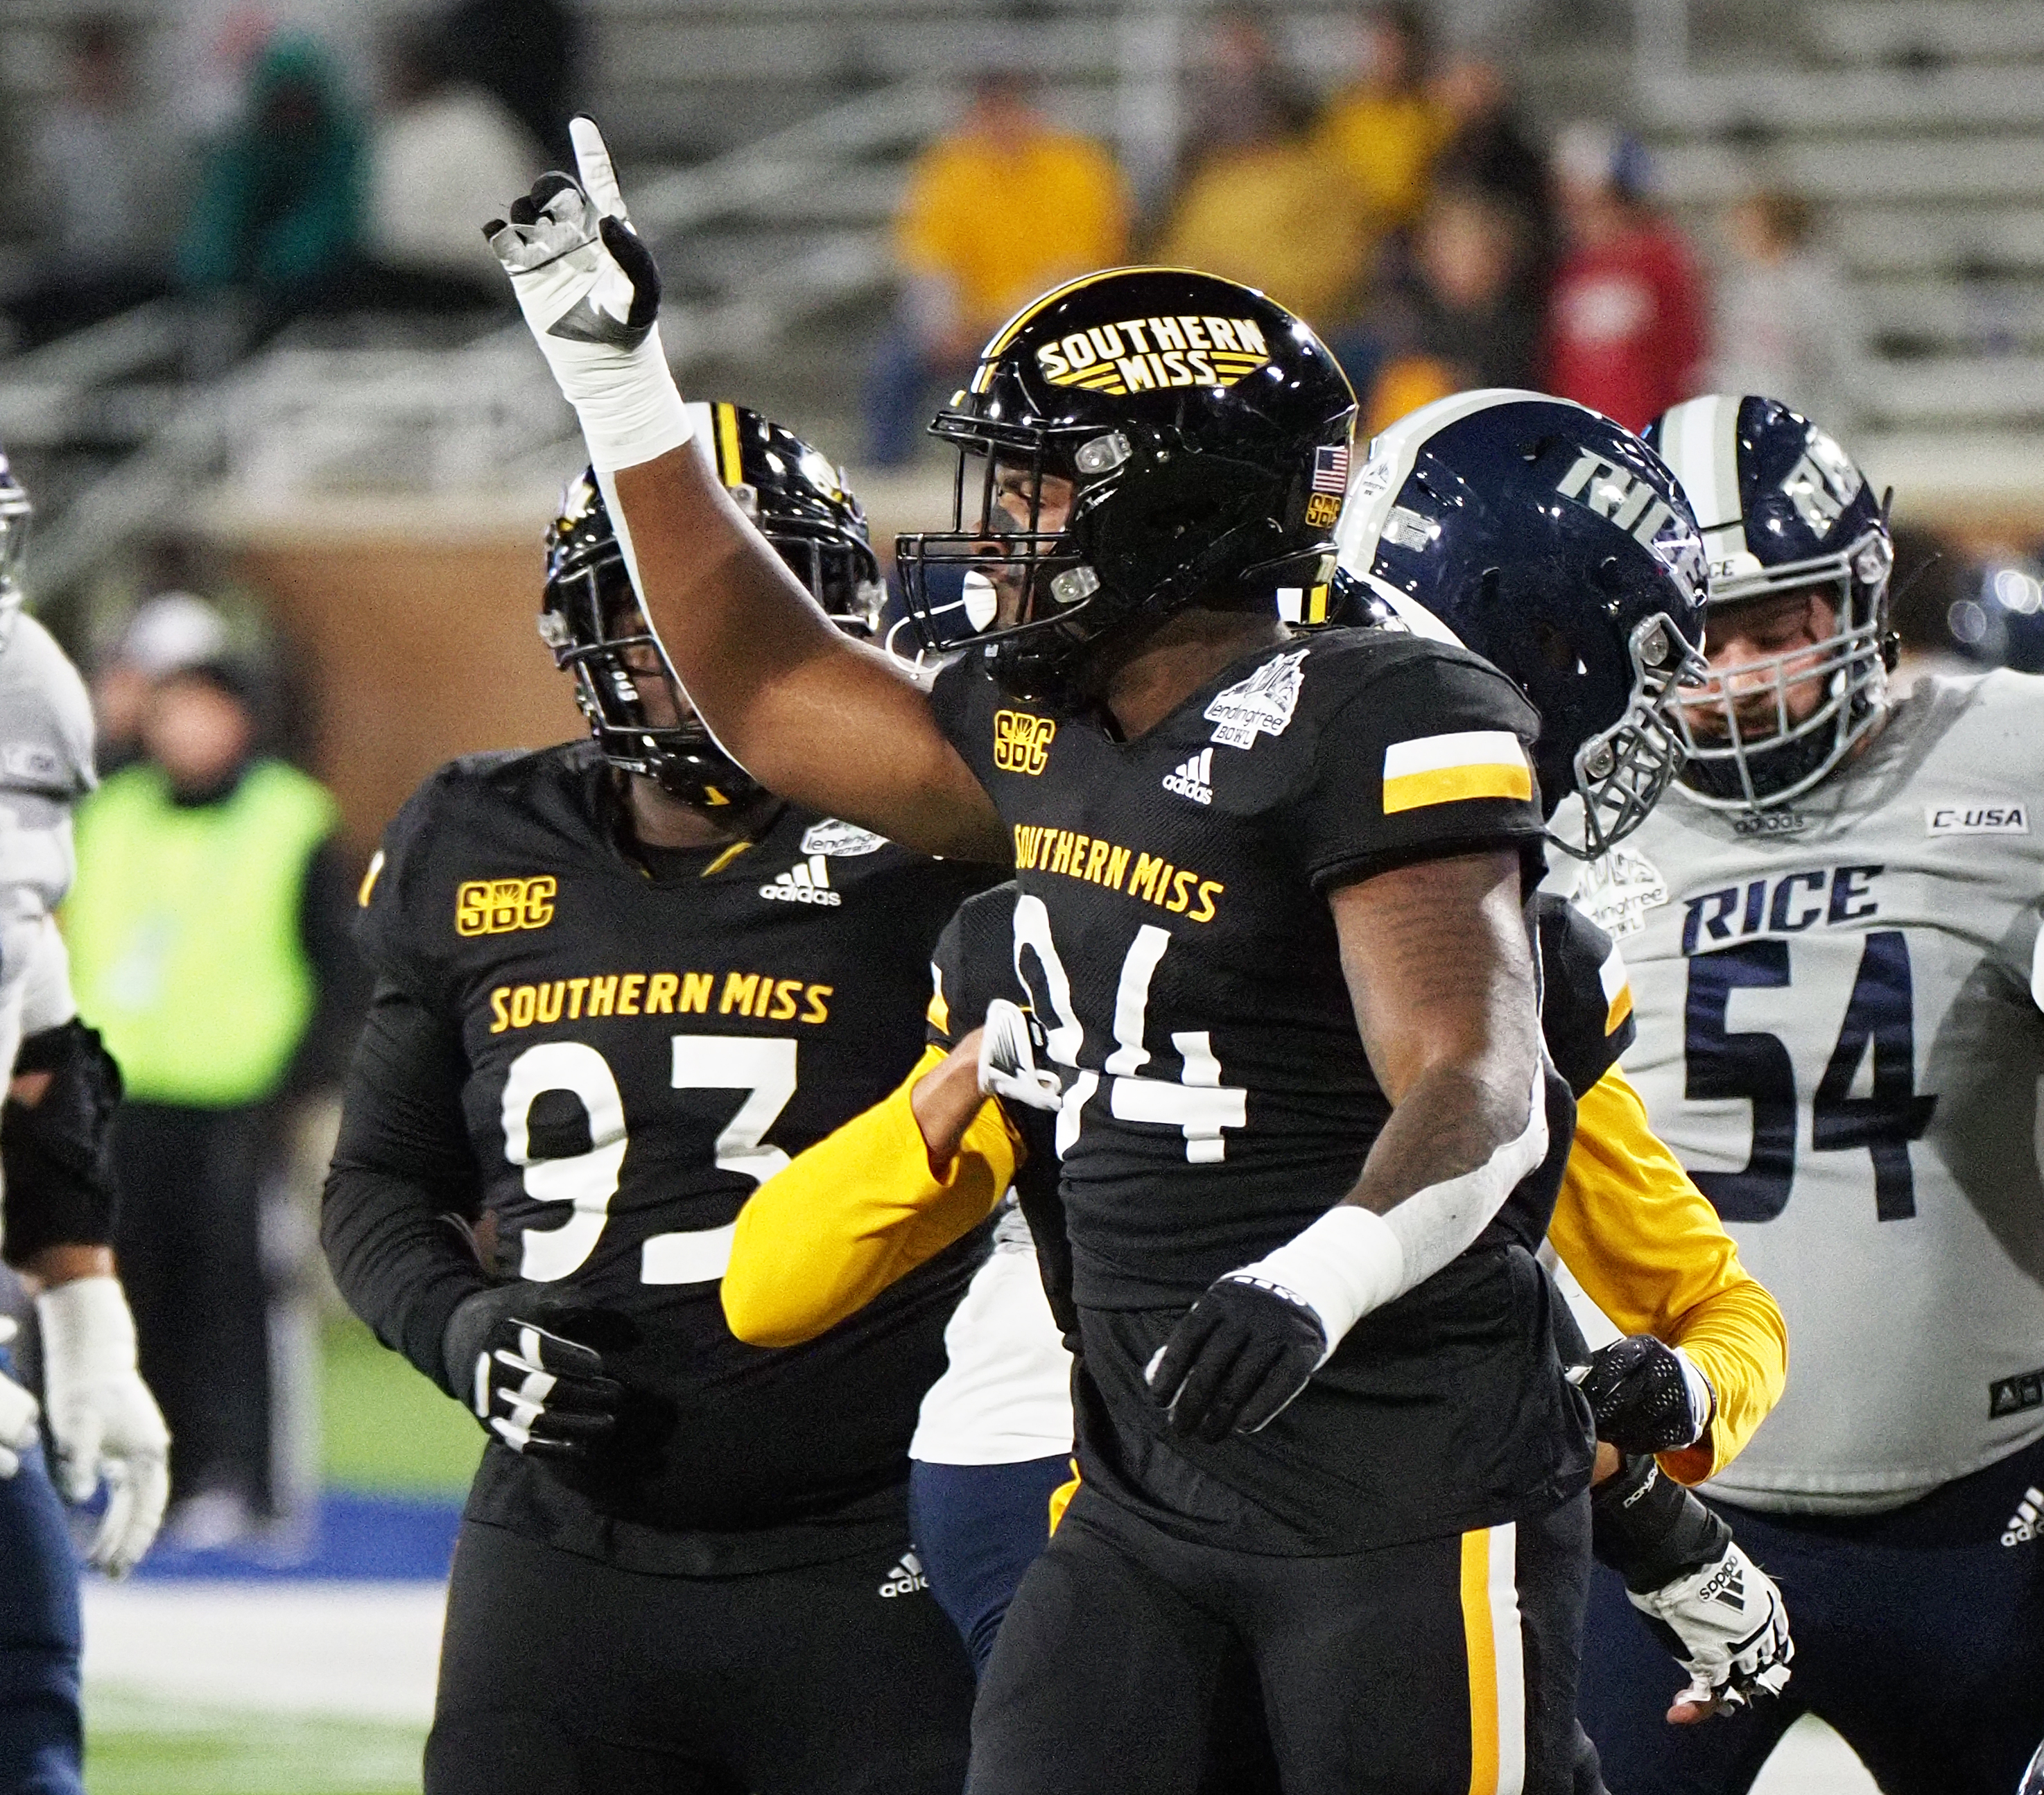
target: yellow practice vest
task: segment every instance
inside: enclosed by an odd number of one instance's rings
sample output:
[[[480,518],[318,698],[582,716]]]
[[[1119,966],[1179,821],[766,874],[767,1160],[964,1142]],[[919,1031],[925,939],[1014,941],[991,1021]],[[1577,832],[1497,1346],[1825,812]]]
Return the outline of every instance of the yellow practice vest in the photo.
[[[140,1101],[218,1109],[259,1101],[278,1089],[316,1005],[314,978],[301,947],[300,914],[308,860],[337,821],[334,801],[315,781],[280,761],[253,763],[230,798],[217,804],[179,808],[160,770],[143,765],[115,774],[77,809],[78,877],[60,914],[80,1014],[100,1030],[122,1070],[128,1095]]]

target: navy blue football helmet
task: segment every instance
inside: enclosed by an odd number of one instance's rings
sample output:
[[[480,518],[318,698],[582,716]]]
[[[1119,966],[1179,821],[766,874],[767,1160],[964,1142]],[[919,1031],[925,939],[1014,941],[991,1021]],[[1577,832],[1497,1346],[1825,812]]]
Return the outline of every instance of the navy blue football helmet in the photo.
[[[1681,778],[1687,792],[1708,806],[1755,811],[1787,802],[1812,789],[1838,765],[1884,714],[1899,644],[1888,627],[1888,594],[1894,556],[1885,512],[1861,471],[1827,432],[1779,402],[1757,396],[1706,395],[1669,409],[1645,433],[1681,482],[1704,532],[1710,617],[1755,600],[1819,591],[1834,605],[1836,626],[1820,641],[1709,677],[1702,692],[1689,695],[1681,716],[1688,756]],[[1821,700],[1800,720],[1792,717],[1793,690],[1819,686]]]
[[[1535,763],[1550,819],[1569,796],[1581,799],[1581,820],[1549,829],[1555,845],[1581,859],[1598,856],[1641,822],[1673,777],[1682,754],[1673,717],[1677,687],[1702,675],[1702,541],[1680,487],[1661,461],[1630,432],[1574,402],[1517,390],[1495,389],[1458,394],[1417,409],[1377,436],[1352,485],[1338,530],[1341,566],[1418,633],[1447,636],[1485,657],[1520,685],[1543,718]]]
[[[686,701],[664,649],[645,621],[603,495],[592,469],[569,484],[548,536],[546,582],[537,626],[558,667],[574,674],[577,701],[607,762],[623,772],[654,778],[672,795],[739,833],[748,832],[778,804],[716,741]],[[886,594],[860,505],[828,458],[782,426],[747,408],[719,402],[690,405],[697,444],[728,491],[841,630],[864,640],[874,636]],[[665,680],[682,721],[659,725],[650,721],[640,688],[649,678]]]

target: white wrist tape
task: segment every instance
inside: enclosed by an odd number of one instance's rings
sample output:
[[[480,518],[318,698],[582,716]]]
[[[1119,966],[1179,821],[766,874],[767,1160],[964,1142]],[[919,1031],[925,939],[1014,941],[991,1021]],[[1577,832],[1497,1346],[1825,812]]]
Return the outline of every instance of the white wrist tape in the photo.
[[[1327,1336],[1328,1355],[1360,1319],[1411,1290],[1450,1263],[1473,1243],[1521,1180],[1543,1161],[1549,1145],[1543,1073],[1537,1067],[1527,1123],[1520,1136],[1497,1147],[1481,1167],[1417,1190],[1383,1216],[1351,1204],[1339,1205],[1266,1257],[1232,1274],[1233,1278],[1276,1286],[1315,1312]]]
[[[576,411],[594,467],[601,475],[648,462],[693,440],[694,425],[666,359],[657,325],[638,347],[626,352],[615,347],[542,336],[540,344],[561,389]]]
[[[36,1308],[42,1337],[47,1380],[75,1382],[135,1371],[137,1363],[136,1337],[132,1314],[119,1282],[110,1275],[81,1278],[51,1288],[36,1298]]]

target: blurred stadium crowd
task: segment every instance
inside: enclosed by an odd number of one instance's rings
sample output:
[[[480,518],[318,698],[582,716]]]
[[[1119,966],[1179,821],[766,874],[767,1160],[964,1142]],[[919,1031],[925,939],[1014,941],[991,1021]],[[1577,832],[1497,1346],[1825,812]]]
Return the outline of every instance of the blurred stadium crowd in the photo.
[[[1726,205],[1700,241],[1661,206],[1632,103],[1580,119],[1536,118],[1516,91],[1509,10],[1473,39],[1456,6],[1364,6],[1341,14],[1341,64],[1302,68],[1275,4],[1197,8],[1178,90],[1178,152],[1161,167],[1132,167],[1104,137],[1072,129],[1026,48],[1048,7],[978,8],[1013,27],[906,169],[892,229],[891,301],[857,321],[863,372],[840,450],[860,470],[913,465],[928,409],[1015,306],[1068,274],[1133,259],[1205,268],[1262,288],[1318,325],[1344,360],[1372,432],[1428,400],[1469,386],[1531,386],[1578,399],[1635,428],[1693,391],[1768,392],[1851,432],[1862,402],[1864,325],[1815,205],[1790,188],[1755,183]],[[122,1121],[123,1240],[148,1374],[180,1443],[171,1538],[202,1547],[301,1515],[314,1475],[307,1372],[319,1309],[309,1212],[321,1159],[319,1123],[363,997],[344,921],[375,817],[344,819],[309,775],[326,690],[257,579],[173,515],[153,515],[88,575],[35,594],[92,672],[106,784],[82,811],[72,941],[86,1011],[101,1018],[136,1099]],[[29,359],[171,298],[186,302],[177,353],[186,376],[225,375],[271,344],[328,341],[394,321],[450,344],[509,322],[509,303],[476,225],[566,150],[566,119],[594,94],[601,17],[557,0],[463,0],[323,27],[318,10],[280,18],[260,6],[63,11],[44,102],[12,121],[26,196],[0,265],[0,395]],[[1896,622],[1920,665],[1941,660],[2044,669],[2044,580],[2029,540],[1952,547],[1919,527],[1904,531]],[[261,827],[214,830],[182,924],[196,940],[222,933],[208,890],[254,893],[232,939],[261,1042],[229,1039],[199,951],[156,940],[153,983],[135,962],[129,909],[171,824],[268,805]],[[163,1041],[219,1039],[217,1065],[158,1051]]]

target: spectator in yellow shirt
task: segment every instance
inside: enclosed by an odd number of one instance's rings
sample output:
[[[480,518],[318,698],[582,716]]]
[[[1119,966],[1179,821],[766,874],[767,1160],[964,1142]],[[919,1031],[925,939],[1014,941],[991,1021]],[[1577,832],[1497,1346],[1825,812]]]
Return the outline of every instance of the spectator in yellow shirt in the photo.
[[[1359,82],[1331,102],[1320,126],[1320,141],[1365,207],[1374,234],[1379,236],[1413,222],[1426,202],[1432,161],[1454,132],[1454,117],[1427,87],[1429,49],[1425,26],[1416,7],[1401,4],[1377,7],[1366,18],[1364,66]]]
[[[1304,110],[1274,110],[1254,135],[1211,150],[1200,160],[1174,202],[1157,252],[1159,263],[1215,273],[1263,290],[1327,335],[1343,322],[1358,295],[1368,240],[1364,208],[1324,149],[1308,139]]]
[[[917,402],[941,375],[962,373],[975,350],[1021,304],[1065,279],[1126,259],[1129,206],[1124,178],[1110,154],[1095,142],[1057,129],[1034,106],[1023,79],[1004,71],[981,78],[970,111],[955,129],[930,146],[915,165],[896,225],[896,251],[906,283],[901,317],[877,358],[869,383],[869,454],[880,466],[907,460],[917,439]]]

